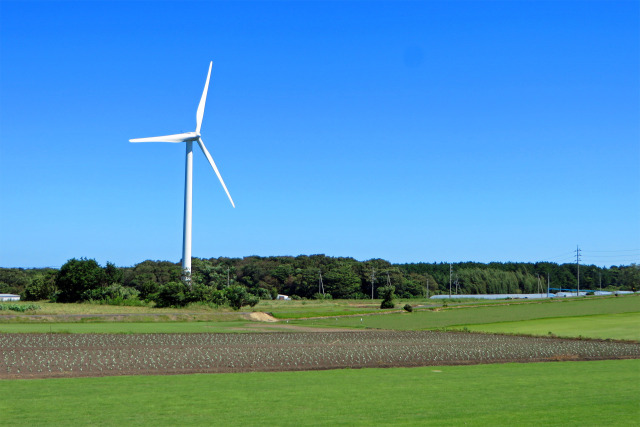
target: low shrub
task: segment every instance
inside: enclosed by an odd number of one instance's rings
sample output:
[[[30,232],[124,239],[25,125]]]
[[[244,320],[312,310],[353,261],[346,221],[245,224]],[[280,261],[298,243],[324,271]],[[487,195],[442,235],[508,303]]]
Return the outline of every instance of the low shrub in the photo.
[[[228,302],[229,306],[235,310],[239,310],[243,306],[250,305],[248,306],[254,307],[260,301],[258,297],[247,292],[246,287],[239,285],[232,285],[224,289],[224,294]]]
[[[37,310],[41,308],[39,305],[35,304],[0,304],[0,311],[8,311],[25,312],[31,310]]]
[[[413,307],[409,304],[408,303],[404,305],[403,309],[408,312],[412,312],[413,311]]]
[[[83,292],[81,300],[93,303],[100,304],[126,306],[143,306],[147,304],[139,299],[139,292],[136,288],[128,287],[115,283],[111,285],[103,288],[92,289]]]

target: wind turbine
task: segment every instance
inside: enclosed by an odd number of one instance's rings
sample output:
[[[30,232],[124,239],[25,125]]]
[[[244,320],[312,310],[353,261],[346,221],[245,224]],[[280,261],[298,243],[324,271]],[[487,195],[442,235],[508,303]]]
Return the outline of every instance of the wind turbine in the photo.
[[[212,66],[212,61],[210,63],[208,74],[196,115],[196,130],[192,132],[154,137],[131,139],[131,143],[158,142],[177,143],[186,142],[186,148],[185,185],[184,208],[183,237],[182,267],[183,277],[190,282],[191,266],[192,224],[192,178],[193,160],[192,143],[196,141],[215,172],[234,209],[235,205],[216,165],[205,145],[201,137],[200,131],[203,118],[210,77]]]

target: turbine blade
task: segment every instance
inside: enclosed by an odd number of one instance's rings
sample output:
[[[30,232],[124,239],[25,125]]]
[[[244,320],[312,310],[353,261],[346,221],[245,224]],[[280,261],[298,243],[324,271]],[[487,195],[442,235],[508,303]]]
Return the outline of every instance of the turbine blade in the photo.
[[[211,61],[204,89],[197,111],[196,119],[197,119],[196,133],[200,133],[201,126],[203,118],[206,101],[212,66],[212,61]]]
[[[179,143],[184,142],[190,139],[194,139],[194,133],[183,133],[181,134],[177,134],[162,136],[144,138],[132,139],[128,140],[133,143],[156,142]]]
[[[225,184],[219,172],[217,167],[210,154],[206,148],[202,139],[200,137],[197,142],[214,170],[224,189],[233,207],[235,208],[235,205]]]

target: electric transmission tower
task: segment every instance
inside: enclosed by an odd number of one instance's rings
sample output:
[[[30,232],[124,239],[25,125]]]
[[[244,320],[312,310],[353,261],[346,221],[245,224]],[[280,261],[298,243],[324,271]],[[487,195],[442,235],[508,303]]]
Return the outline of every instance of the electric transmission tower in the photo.
[[[577,274],[577,295],[575,296],[579,296],[580,284],[580,268],[579,270],[580,262],[580,256],[581,251],[579,248],[579,246],[577,246],[576,253]]]

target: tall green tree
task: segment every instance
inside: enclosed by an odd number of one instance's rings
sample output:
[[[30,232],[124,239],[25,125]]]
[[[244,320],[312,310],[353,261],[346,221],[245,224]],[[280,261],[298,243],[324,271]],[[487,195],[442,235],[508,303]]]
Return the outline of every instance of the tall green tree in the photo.
[[[107,277],[105,272],[95,260],[83,258],[79,259],[73,258],[63,265],[57,275],[55,283],[60,293],[57,301],[64,302],[75,302],[80,300],[83,292],[98,288],[106,284]]]

